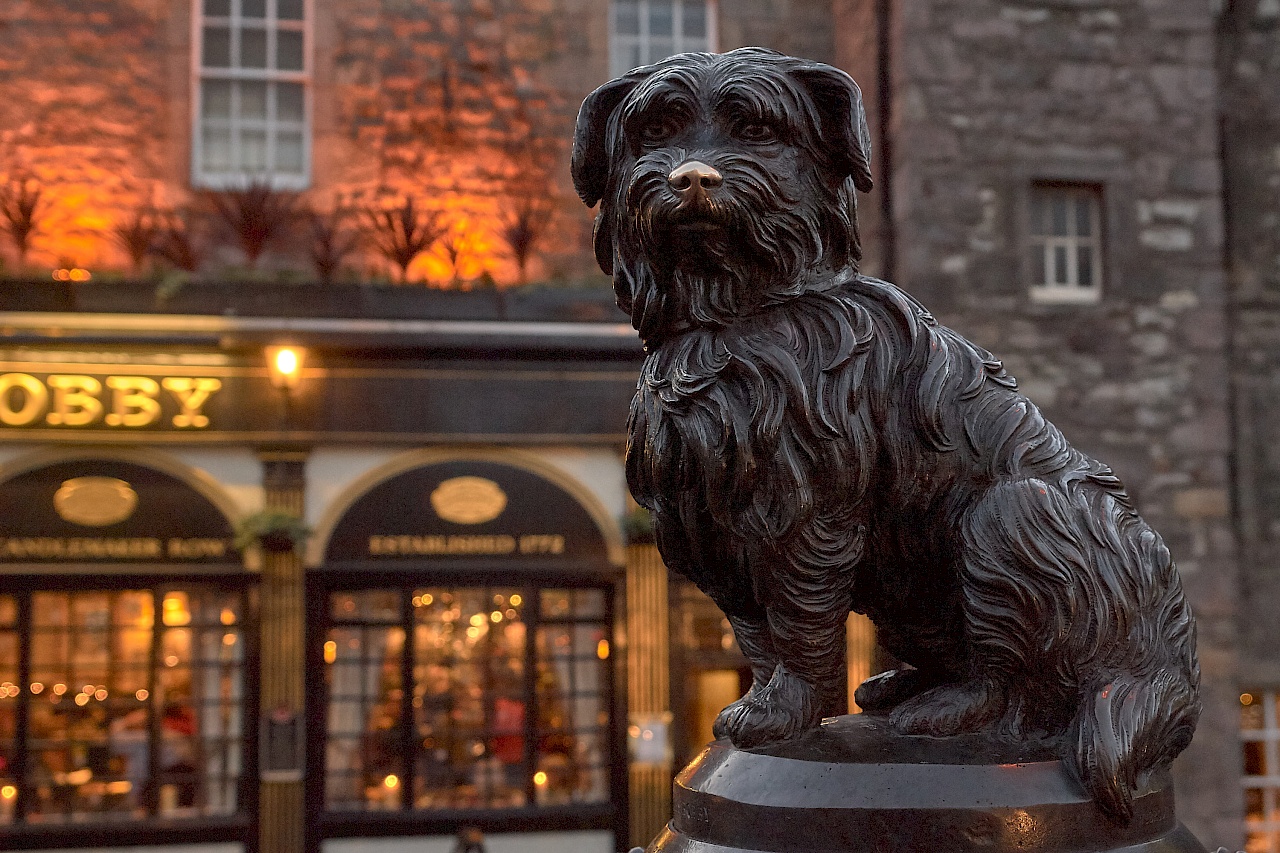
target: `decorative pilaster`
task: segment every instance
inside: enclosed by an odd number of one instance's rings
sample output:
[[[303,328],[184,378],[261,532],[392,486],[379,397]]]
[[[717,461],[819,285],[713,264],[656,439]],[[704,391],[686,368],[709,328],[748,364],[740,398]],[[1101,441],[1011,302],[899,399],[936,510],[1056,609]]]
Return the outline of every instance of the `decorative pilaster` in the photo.
[[[667,569],[654,545],[630,545],[627,550],[627,640],[628,704],[634,726],[640,721],[670,721],[670,667]],[[671,791],[672,775],[671,758],[663,762],[635,762],[629,768],[630,844],[644,847],[664,828],[671,815]]]
[[[304,720],[304,662],[305,622],[304,574],[301,556],[296,550],[263,553],[260,599],[261,617],[260,702],[263,718]],[[302,853],[304,846],[304,794],[300,763],[296,780],[278,772],[260,782],[259,823],[259,853]],[[307,451],[293,449],[269,449],[258,452],[263,464],[264,508],[304,515],[305,487],[304,465]],[[266,755],[267,744],[259,742],[259,754]]]

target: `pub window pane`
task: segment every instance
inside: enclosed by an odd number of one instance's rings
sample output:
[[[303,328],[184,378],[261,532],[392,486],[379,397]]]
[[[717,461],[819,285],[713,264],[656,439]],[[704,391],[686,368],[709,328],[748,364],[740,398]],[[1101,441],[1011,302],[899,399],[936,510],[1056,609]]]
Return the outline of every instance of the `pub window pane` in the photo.
[[[1098,301],[1101,289],[1101,191],[1099,187],[1079,185],[1033,184],[1027,209],[1029,270],[1031,281],[1030,294],[1035,301],[1080,303]]]
[[[249,173],[257,173],[264,172],[267,168],[267,133],[262,130],[243,130],[240,135],[240,159],[242,168]]]
[[[608,794],[608,648],[607,600],[604,590],[538,590],[507,587],[427,587],[396,591],[394,603],[386,590],[332,593],[328,610],[333,621],[324,634],[327,690],[326,808],[340,810],[510,808],[539,804],[606,801]],[[380,620],[392,617],[408,630],[408,649],[401,639],[373,652],[357,653],[353,639],[367,645]],[[399,673],[406,668],[413,674],[408,696],[399,690]],[[363,607],[375,595],[383,598],[382,606],[370,612]],[[535,669],[528,668],[533,636]],[[412,776],[412,785],[403,785],[404,773]]]
[[[283,188],[304,189],[308,172],[306,136],[309,132],[300,94],[305,84],[307,26],[305,0],[208,0],[201,4],[201,106],[194,129],[202,144],[193,147],[195,156],[194,180],[197,185],[218,187],[242,183],[247,178],[266,179]],[[269,87],[276,87],[277,103],[269,97]]]
[[[221,172],[231,169],[233,163],[231,133],[230,129],[222,128],[205,128],[202,133],[202,166],[206,171],[215,172]]]
[[[1082,245],[1077,248],[1077,284],[1081,287],[1087,288],[1093,286],[1093,277],[1094,258],[1092,246]]]
[[[698,2],[685,2],[682,8],[683,14],[682,27],[683,35],[688,39],[705,39],[707,32],[707,17],[705,4]]]
[[[277,135],[275,150],[276,158],[273,165],[276,170],[283,172],[301,172],[303,165],[303,143],[301,134],[297,132],[283,131]]]
[[[204,26],[203,33],[202,65],[207,68],[227,68],[231,66],[231,38],[229,29],[221,26]]]
[[[302,84],[286,83],[276,83],[275,87],[276,91],[276,116],[280,121],[299,122],[304,120],[304,92]]]
[[[79,822],[108,818],[183,817],[232,813],[237,808],[234,795],[241,767],[241,655],[223,650],[207,660],[196,648],[235,648],[239,638],[222,623],[223,612],[239,620],[239,596],[194,587],[160,592],[154,590],[35,592],[30,594],[30,711],[25,743],[13,746],[25,752],[26,777],[13,785],[25,791],[26,819],[30,823]],[[17,649],[5,649],[0,631],[0,657],[17,660]],[[159,627],[154,622],[157,601],[162,615]],[[213,613],[212,623],[201,614]]]
[[[0,627],[10,627],[16,624],[17,618],[17,605],[16,600],[13,596],[7,595],[0,595]]]
[[[267,86],[266,82],[248,81],[242,81],[237,84],[239,104],[238,114],[241,119],[264,121],[267,119]]]
[[[613,7],[615,32],[621,35],[640,35],[640,21],[639,4],[634,0],[615,0]]]
[[[243,28],[240,32],[240,57],[239,66],[250,69],[267,67],[267,35],[266,30],[259,28]]]
[[[711,29],[712,9],[709,0],[616,0],[612,4],[610,43],[611,69],[616,76],[639,64],[656,62],[673,54],[689,51],[715,50]]]
[[[301,71],[304,66],[303,39],[303,33],[299,31],[287,30],[279,30],[276,34],[277,41],[276,68],[283,70]]]
[[[1274,690],[1251,690],[1240,695],[1241,710],[1242,760],[1245,787],[1244,828],[1247,840],[1246,851],[1274,851],[1280,849],[1280,784],[1276,782],[1280,769],[1280,691]]]
[[[649,0],[649,35],[655,37],[671,37],[674,32],[674,17],[673,0]]]

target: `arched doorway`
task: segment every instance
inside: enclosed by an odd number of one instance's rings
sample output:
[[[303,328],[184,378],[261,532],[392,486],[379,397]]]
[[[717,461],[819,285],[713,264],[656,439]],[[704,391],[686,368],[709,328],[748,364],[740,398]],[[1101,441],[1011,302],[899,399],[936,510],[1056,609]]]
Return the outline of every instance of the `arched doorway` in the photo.
[[[229,503],[198,478],[105,452],[100,455],[35,457],[0,474],[0,725],[0,820],[46,847],[75,842],[90,826],[105,839],[124,844],[163,840],[244,841],[253,797],[248,746],[243,725],[251,700],[252,641],[251,580],[234,545]]]
[[[615,532],[602,524],[601,513],[567,483],[513,455],[466,453],[429,459],[371,482],[336,514],[322,543],[323,561],[310,575],[309,667],[312,681],[310,800],[324,805],[312,842],[332,851],[379,849],[378,835],[449,835],[461,819],[486,831],[528,835],[528,844],[563,835],[558,843],[582,850],[613,850],[625,831],[625,760],[616,676],[614,592],[623,576]]]

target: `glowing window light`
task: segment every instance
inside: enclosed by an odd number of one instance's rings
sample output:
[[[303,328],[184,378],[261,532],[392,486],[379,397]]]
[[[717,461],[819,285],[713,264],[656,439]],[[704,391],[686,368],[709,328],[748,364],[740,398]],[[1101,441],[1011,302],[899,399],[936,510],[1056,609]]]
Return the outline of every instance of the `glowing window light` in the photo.
[[[601,660],[607,660],[610,654],[610,646],[607,639],[602,639],[598,642],[596,651],[597,657]]]
[[[331,640],[324,643],[323,652],[324,660],[326,664],[331,664],[336,661],[337,653],[337,645],[336,641]]]
[[[389,790],[394,790],[399,786],[400,781],[397,775],[393,774],[388,774],[382,781],[383,786]]]
[[[5,785],[0,788],[0,798],[7,800],[12,800],[16,798],[18,791],[15,785]]]
[[[534,784],[539,787],[543,787],[547,785],[548,781],[548,774],[544,771],[537,771],[533,777]]]

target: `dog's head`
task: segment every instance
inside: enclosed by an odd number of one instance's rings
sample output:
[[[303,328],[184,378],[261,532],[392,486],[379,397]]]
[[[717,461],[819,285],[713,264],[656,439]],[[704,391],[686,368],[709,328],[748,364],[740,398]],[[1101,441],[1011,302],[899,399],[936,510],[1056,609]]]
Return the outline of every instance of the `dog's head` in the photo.
[[[647,342],[691,327],[721,327],[738,317],[831,281],[840,271],[855,268],[861,256],[856,223],[856,190],[871,190],[870,141],[859,88],[847,74],[830,66],[757,48],[744,48],[724,54],[686,53],[637,69],[602,86],[585,99],[578,116],[572,159],[574,186],[587,206],[602,202],[596,223],[595,253],[602,270],[614,275],[618,301]]]

